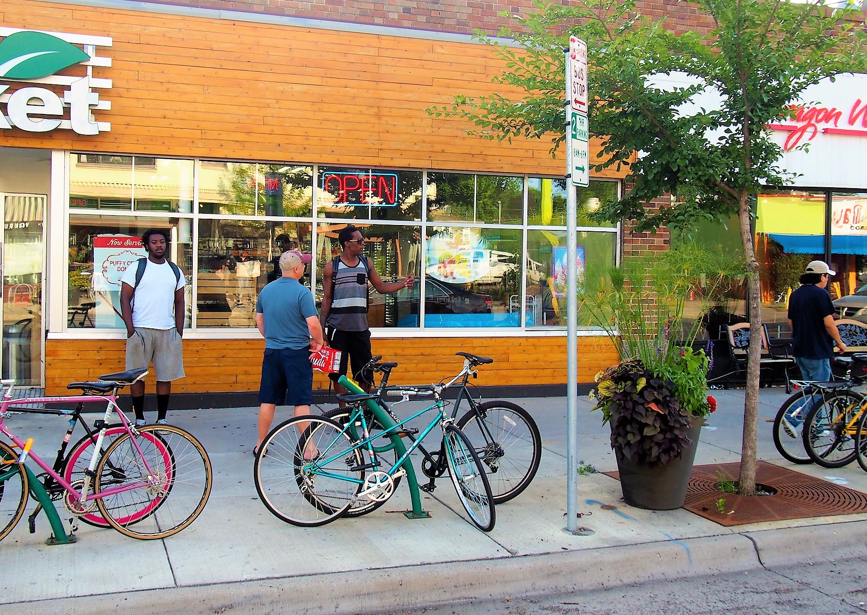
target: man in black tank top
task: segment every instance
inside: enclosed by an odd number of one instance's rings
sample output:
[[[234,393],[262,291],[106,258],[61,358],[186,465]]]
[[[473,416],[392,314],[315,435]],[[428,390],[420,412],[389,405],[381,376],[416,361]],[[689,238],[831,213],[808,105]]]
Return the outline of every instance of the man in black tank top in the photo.
[[[340,375],[345,375],[351,361],[353,377],[367,392],[371,388],[371,375],[362,372],[362,368],[372,358],[369,326],[367,320],[367,287],[368,281],[380,294],[392,294],[403,288],[412,288],[415,280],[412,271],[405,280],[389,283],[383,281],[371,263],[364,256],[364,238],[360,230],[351,224],[339,232],[338,240],[342,248],[335,277],[335,261],[328,262],[324,268],[323,295],[320,317],[323,328],[329,332],[328,338],[332,347],[342,352],[339,374],[331,374],[330,378],[335,382],[335,389],[338,394],[345,392],[344,388],[336,383]]]

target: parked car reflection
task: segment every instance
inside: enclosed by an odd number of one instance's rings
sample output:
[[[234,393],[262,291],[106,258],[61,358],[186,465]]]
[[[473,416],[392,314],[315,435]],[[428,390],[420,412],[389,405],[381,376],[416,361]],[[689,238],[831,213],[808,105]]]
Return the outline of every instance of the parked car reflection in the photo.
[[[854,294],[836,299],[832,302],[837,311],[838,315],[842,318],[852,318],[860,321],[867,322],[867,283],[858,289]]]

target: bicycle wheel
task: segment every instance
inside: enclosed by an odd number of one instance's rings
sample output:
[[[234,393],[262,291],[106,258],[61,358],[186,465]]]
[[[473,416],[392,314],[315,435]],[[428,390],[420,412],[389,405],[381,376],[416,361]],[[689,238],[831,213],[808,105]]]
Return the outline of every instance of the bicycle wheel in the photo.
[[[469,440],[460,429],[453,425],[448,425],[444,432],[444,441],[449,473],[461,503],[475,525],[483,531],[490,531],[495,525],[495,508],[490,486],[481,461]]]
[[[864,398],[853,391],[843,389],[824,395],[824,401],[810,409],[806,416],[802,435],[805,448],[812,461],[824,467],[831,468],[842,467],[855,459],[856,455],[854,442],[855,428],[850,426],[859,411]]]
[[[374,452],[377,456],[386,455],[379,463],[387,469],[392,467],[399,457],[389,438],[384,437],[373,441]],[[363,497],[353,502],[349,508],[343,515],[347,517],[356,517],[370,513],[382,506],[388,499],[374,500]],[[323,416],[332,419],[343,427],[350,416],[352,409],[347,407],[343,408],[337,408],[323,412]],[[369,411],[364,411],[370,436],[384,429]],[[348,432],[353,439],[361,440],[360,425],[350,427]],[[368,452],[366,447],[360,447],[359,451],[364,459]],[[395,491],[398,487],[401,477],[393,478]]]
[[[291,418],[274,428],[260,445],[254,465],[254,482],[261,500],[268,510],[278,518],[293,525],[308,527],[323,525],[341,516],[351,505],[364,483],[363,457],[354,439],[346,433],[338,423],[328,418],[311,416]]]
[[[530,414],[520,406],[507,401],[489,401],[478,406],[478,411],[471,409],[457,421],[457,425],[470,441],[485,466],[495,504],[501,504],[519,495],[532,481],[539,467],[542,447],[539,429]]]
[[[802,434],[805,416],[814,405],[821,403],[822,397],[820,393],[809,393],[807,388],[791,396],[783,403],[778,411],[773,424],[773,439],[775,446],[780,454],[789,461],[796,464],[806,464],[812,461],[805,448]]]
[[[203,446],[189,433],[179,428],[166,425],[149,425],[138,429],[138,435],[134,438],[129,435],[121,436],[109,447],[97,466],[95,492],[100,514],[118,531],[130,537],[147,540],[164,538],[175,534],[187,527],[198,517],[208,500],[212,487],[213,474],[210,460]]]
[[[16,462],[0,465],[0,542],[4,539],[14,528],[25,511],[29,495],[29,480],[26,472]],[[17,460],[18,456],[12,448],[4,443],[0,443],[0,460],[5,461]]]
[[[864,412],[858,422],[855,439],[856,458],[860,467],[867,473],[867,433],[865,433],[865,429],[867,429],[867,412]]]
[[[70,483],[83,480],[91,460],[93,448],[97,434],[93,436],[85,435],[71,447],[70,452],[67,454],[61,474],[64,479]],[[78,517],[82,521],[93,526],[103,528],[110,528],[110,524],[95,509]],[[106,431],[103,442],[103,454],[114,440],[128,432],[122,427],[110,427]]]

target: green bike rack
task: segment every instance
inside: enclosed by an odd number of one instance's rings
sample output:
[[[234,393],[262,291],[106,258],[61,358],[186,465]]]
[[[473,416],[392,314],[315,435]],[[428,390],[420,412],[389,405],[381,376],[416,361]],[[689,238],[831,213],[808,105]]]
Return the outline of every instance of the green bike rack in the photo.
[[[402,465],[406,473],[406,477],[410,492],[412,504],[412,510],[404,513],[407,518],[412,519],[430,518],[430,514],[422,508],[420,493],[414,469],[410,458],[408,456]],[[395,425],[391,417],[373,400],[368,400],[363,403],[380,424],[387,429]],[[338,382],[348,391],[354,394],[363,394],[367,393],[359,385],[345,376],[341,376]],[[406,448],[401,437],[398,433],[392,432],[389,436],[391,442],[399,457],[403,456],[406,452]]]
[[[77,539],[74,535],[66,533],[61,520],[52,501],[41,483],[29,468],[24,466],[26,472],[30,483],[30,491],[32,496],[38,501],[45,513],[53,530],[53,534],[47,539],[46,544],[50,546],[76,543]]]

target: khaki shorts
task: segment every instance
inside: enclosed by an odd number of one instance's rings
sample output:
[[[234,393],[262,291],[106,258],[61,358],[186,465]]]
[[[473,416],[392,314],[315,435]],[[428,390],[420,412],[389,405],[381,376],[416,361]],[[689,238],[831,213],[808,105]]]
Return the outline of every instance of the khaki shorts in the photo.
[[[157,381],[171,381],[185,377],[183,366],[183,356],[182,339],[175,328],[164,330],[144,328],[140,328],[126,341],[126,369],[131,370],[149,366],[152,361]]]

